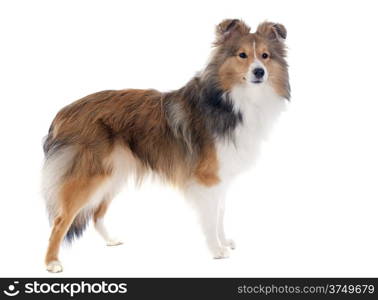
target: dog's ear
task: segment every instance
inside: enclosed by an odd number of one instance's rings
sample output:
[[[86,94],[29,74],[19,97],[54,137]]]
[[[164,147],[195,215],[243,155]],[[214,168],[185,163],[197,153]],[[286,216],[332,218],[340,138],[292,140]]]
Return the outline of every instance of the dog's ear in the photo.
[[[249,33],[251,28],[242,21],[238,19],[226,19],[216,26],[216,39],[214,43],[215,45],[219,45],[223,43],[230,38],[235,35],[244,35]]]
[[[270,40],[277,40],[281,42],[282,42],[286,39],[287,35],[287,31],[285,27],[282,24],[269,22],[262,22],[258,27],[256,33],[260,34],[261,35]]]

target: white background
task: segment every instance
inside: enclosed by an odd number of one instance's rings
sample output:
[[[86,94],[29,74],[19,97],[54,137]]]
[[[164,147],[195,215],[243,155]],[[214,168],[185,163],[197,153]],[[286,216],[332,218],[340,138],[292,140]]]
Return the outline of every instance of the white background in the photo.
[[[259,22],[266,20],[283,23],[288,31],[288,38],[292,99],[289,109],[279,121],[269,143],[265,144],[257,166],[238,180],[231,190],[227,204],[226,231],[237,243],[237,248],[227,260],[213,260],[207,250],[193,212],[177,192],[150,182],[139,191],[129,187],[115,199],[107,218],[108,225],[125,243],[119,247],[107,248],[91,226],[80,240],[60,253],[65,271],[60,276],[378,276],[378,209],[377,198],[378,162],[377,35],[378,25],[374,1],[169,1],[15,1],[0,2],[0,95],[1,177],[0,222],[0,276],[51,276],[44,269],[43,261],[50,231],[43,202],[39,192],[40,173],[43,157],[41,142],[56,112],[62,107],[87,94],[104,89],[140,88],[175,89],[185,84],[205,63],[211,48],[215,25],[225,18],[243,18],[254,30]]]

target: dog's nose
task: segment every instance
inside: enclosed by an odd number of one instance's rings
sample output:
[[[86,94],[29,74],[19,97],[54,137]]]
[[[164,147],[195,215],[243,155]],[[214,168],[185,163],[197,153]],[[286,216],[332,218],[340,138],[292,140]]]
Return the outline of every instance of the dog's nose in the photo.
[[[261,79],[264,76],[265,72],[263,68],[255,68],[253,71],[253,73],[257,79]]]

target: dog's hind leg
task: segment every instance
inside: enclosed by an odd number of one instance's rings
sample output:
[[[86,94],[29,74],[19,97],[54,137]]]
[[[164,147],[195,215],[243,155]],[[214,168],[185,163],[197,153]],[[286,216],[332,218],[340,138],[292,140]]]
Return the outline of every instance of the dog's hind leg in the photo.
[[[62,184],[59,195],[59,211],[54,220],[53,228],[51,234],[45,260],[47,270],[51,272],[61,272],[63,269],[61,264],[58,259],[58,256],[61,243],[71,226],[75,218],[83,207],[88,203],[90,197],[98,186],[102,183],[104,178],[100,176],[95,177],[74,178],[69,179]]]
[[[97,231],[105,241],[107,246],[114,246],[121,245],[123,241],[121,241],[116,238],[111,236],[108,231],[105,225],[104,224],[104,217],[106,213],[111,200],[109,197],[105,197],[105,198],[100,204],[96,210],[93,219],[95,228]]]

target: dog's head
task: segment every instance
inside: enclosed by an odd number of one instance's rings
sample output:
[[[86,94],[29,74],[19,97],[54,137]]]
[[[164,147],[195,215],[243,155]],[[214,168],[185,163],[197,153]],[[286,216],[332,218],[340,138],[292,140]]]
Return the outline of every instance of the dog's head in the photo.
[[[209,66],[214,76],[218,78],[218,82],[223,90],[230,90],[234,85],[239,84],[261,85],[270,84],[279,95],[288,99],[290,96],[290,90],[289,86],[287,64],[285,59],[286,55],[286,50],[285,41],[287,34],[286,28],[282,25],[277,23],[267,22],[261,23],[254,34],[250,32],[250,27],[240,20],[236,19],[228,19],[221,22],[216,28],[216,39],[214,43],[216,49]]]

